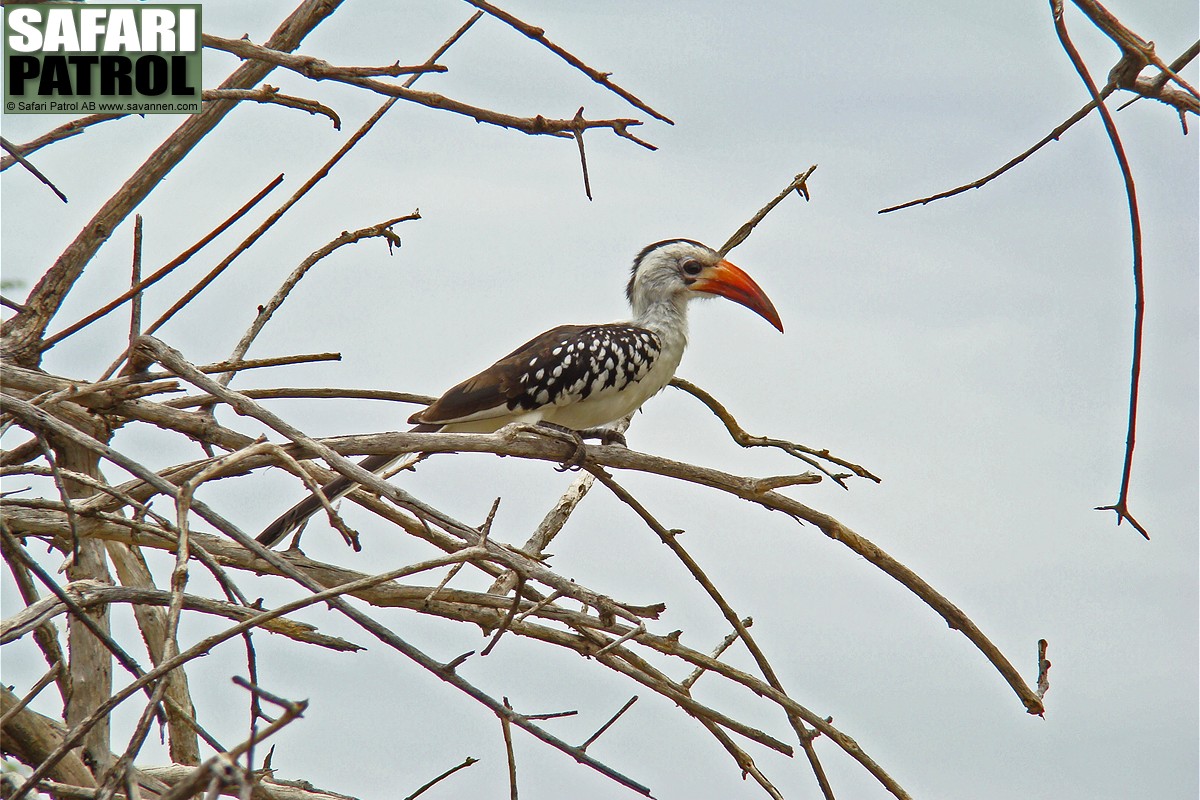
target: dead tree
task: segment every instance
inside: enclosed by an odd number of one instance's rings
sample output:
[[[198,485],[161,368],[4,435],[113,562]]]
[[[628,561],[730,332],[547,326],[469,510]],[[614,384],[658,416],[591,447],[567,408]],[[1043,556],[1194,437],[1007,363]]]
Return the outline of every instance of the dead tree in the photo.
[[[430,399],[401,391],[300,387],[238,391],[231,386],[241,371],[338,357],[330,352],[247,359],[252,343],[300,280],[327,255],[353,243],[399,244],[395,227],[420,217],[405,213],[317,243],[243,333],[224,327],[232,352],[220,363],[199,365],[156,333],[213,282],[334,168],[397,102],[410,102],[525,133],[576,139],[587,189],[585,138],[605,131],[652,149],[632,132],[639,119],[519,117],[413,87],[485,13],[510,26],[644,113],[666,123],[669,119],[547,37],[542,30],[486,3],[419,66],[341,67],[298,52],[306,35],[337,9],[337,3],[305,0],[264,44],[205,35],[205,45],[245,60],[219,87],[205,92],[204,111],[185,120],[101,207],[20,303],[7,299],[3,338],[4,422],[25,436],[0,457],[4,476],[34,488],[6,494],[0,524],[4,558],[26,605],[2,621],[0,644],[31,637],[45,658],[47,671],[3,690],[4,753],[27,767],[21,777],[5,776],[5,797],[21,798],[36,790],[57,797],[188,797],[210,789],[256,797],[321,798],[336,795],[274,774],[262,743],[303,716],[308,703],[280,697],[259,681],[255,634],[265,630],[312,647],[351,652],[362,647],[288,616],[324,604],[381,644],[397,670],[424,670],[496,715],[508,753],[512,795],[516,797],[515,727],[638,794],[651,794],[636,778],[637,764],[608,764],[587,748],[633,705],[636,696],[613,715],[591,708],[602,722],[588,740],[572,744],[554,733],[554,719],[576,711],[535,714],[483,689],[459,670],[514,637],[580,655],[589,670],[612,672],[637,689],[664,697],[708,731],[740,771],[773,797],[782,796],[753,760],[755,751],[800,752],[826,798],[835,796],[821,763],[822,750],[841,749],[899,799],[909,795],[853,738],[788,690],[742,616],[686,549],[661,509],[624,486],[622,473],[647,472],[741,499],[813,527],[901,584],[970,641],[1010,687],[1027,713],[1042,714],[1049,665],[1042,642],[1031,684],[954,603],[863,535],[779,490],[820,481],[877,480],[868,470],[820,449],[745,431],[722,402],[682,379],[673,384],[712,411],[737,445],[780,450],[806,464],[799,474],[748,477],[617,446],[588,446],[583,470],[525,541],[502,541],[491,532],[498,504],[480,524],[465,523],[405,489],[404,475],[391,482],[364,472],[353,456],[408,453],[485,453],[553,465],[569,456],[570,446],[514,427],[491,434],[384,433],[315,438],[267,407],[277,398],[309,398],[332,404],[359,398],[417,404]],[[378,94],[386,100],[319,170],[163,314],[147,325],[141,318],[141,297],[270,195],[280,181],[267,185],[193,247],[147,275],[141,270],[141,218],[135,226],[133,277],[129,290],[51,333],[65,297],[108,238],[225,117],[245,103],[273,104],[341,120],[328,104],[283,94],[263,81],[276,68]],[[580,584],[545,564],[546,548],[596,484],[623,502],[679,560],[728,625],[728,634],[709,651],[685,646],[680,631],[656,630],[663,606],[623,602],[604,587]],[[271,467],[288,471],[307,492],[339,473],[361,485],[348,499],[375,516],[361,536],[327,503],[327,519],[356,550],[384,531],[421,545],[425,557],[374,575],[310,558],[297,548],[278,553],[260,547],[238,509],[202,501],[197,492],[213,481],[257,482]],[[206,708],[194,702],[186,671],[191,661],[237,640],[246,651],[246,674],[235,678],[250,710],[250,729],[240,742],[221,742],[205,728]],[[42,371],[42,354],[67,337],[86,336],[97,319],[130,310],[128,341],[107,343],[124,354],[112,364],[95,363],[95,379],[71,379]],[[1121,38],[1125,65],[1082,114],[1122,88],[1195,112],[1195,93],[1148,49]],[[487,639],[477,651],[436,655],[411,644],[401,625],[383,623],[382,608],[433,617],[445,626],[478,628]],[[123,441],[122,430],[147,425],[198,449],[195,459],[161,468]],[[112,117],[77,119],[26,144],[10,146],[4,167],[28,164],[37,151]],[[744,240],[768,212],[793,192],[808,198],[809,168],[730,238],[723,253]],[[139,755],[156,722],[168,730],[170,765],[148,766]],[[264,608],[256,598],[267,576],[302,588],[299,598]],[[131,605],[144,644],[112,633],[108,610]],[[719,683],[748,690],[745,707],[723,708],[701,689]],[[219,406],[274,432],[267,442],[217,420]],[[180,637],[180,620],[201,614],[221,629],[201,639]],[[747,723],[751,706],[773,708],[785,738]],[[62,713],[50,718],[26,706],[54,686]],[[488,591],[454,588],[465,567],[489,579]],[[121,704],[141,709],[133,726],[113,727],[112,711]],[[746,648],[754,670],[738,669],[723,657],[732,648]],[[154,574],[146,554],[168,554],[169,574]],[[476,762],[470,756],[411,795]],[[1138,77],[1147,63],[1160,67],[1158,78]],[[56,620],[67,620],[65,645]]]

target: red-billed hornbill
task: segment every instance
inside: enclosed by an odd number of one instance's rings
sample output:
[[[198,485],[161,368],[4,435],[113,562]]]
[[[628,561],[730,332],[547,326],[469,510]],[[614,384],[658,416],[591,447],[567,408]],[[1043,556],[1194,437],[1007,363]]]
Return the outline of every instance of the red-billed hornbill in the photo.
[[[624,442],[620,434],[602,428],[632,413],[672,379],[687,344],[687,306],[692,299],[720,295],[752,309],[782,332],[783,326],[773,305],[761,288],[745,273],[705,245],[686,239],[671,239],[646,246],[635,259],[626,292],[633,314],[631,321],[607,324],[559,326],[535,337],[482,372],[453,387],[430,406],[409,418],[417,432],[493,432],[510,423],[534,423],[574,432],[581,437]],[[311,495],[274,521],[257,539],[267,547],[275,545],[323,507],[316,497]],[[379,475],[406,456],[369,455],[359,465]],[[356,484],[341,476],[321,489],[330,503],[348,494]]]

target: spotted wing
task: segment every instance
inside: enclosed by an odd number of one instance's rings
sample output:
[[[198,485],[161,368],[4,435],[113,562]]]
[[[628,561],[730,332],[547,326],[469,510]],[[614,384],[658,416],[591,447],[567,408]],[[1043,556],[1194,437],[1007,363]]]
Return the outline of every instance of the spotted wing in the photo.
[[[570,339],[589,326],[565,325],[550,330],[528,341],[483,371],[451,388],[430,406],[410,418],[409,423],[444,424],[506,415],[518,406],[525,391],[520,379],[529,363],[548,359],[550,351],[562,342]]]
[[[482,372],[452,388],[425,410],[412,416],[409,423],[442,424],[494,418],[551,405],[562,405],[586,400],[592,395],[618,391],[645,376],[660,348],[658,337],[646,330],[632,325],[614,324],[586,326],[569,325],[557,327],[529,341]]]

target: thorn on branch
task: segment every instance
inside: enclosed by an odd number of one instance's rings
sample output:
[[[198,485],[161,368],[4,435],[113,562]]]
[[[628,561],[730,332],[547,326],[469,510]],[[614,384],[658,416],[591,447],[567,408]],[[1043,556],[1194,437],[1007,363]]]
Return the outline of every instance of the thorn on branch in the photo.
[[[474,650],[468,651],[456,657],[442,666],[441,671],[448,673],[452,673],[471,656],[475,655],[475,651]]]
[[[1123,521],[1127,521],[1148,541],[1151,539],[1148,532],[1128,511],[1126,500],[1123,498],[1116,503],[1111,505],[1095,507],[1094,510],[1107,511],[1112,511],[1116,513],[1118,527]]]
[[[593,200],[591,189],[586,156],[583,138],[584,109],[581,105],[573,120],[577,124],[573,129],[573,134],[578,146],[580,157],[585,193],[589,201]]]

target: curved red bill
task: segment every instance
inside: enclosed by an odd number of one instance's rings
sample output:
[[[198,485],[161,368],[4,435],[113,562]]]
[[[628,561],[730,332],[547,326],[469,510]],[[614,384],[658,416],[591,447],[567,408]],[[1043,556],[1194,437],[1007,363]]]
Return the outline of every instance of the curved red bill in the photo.
[[[751,309],[769,322],[782,333],[784,329],[778,314],[772,303],[765,293],[749,275],[739,268],[726,260],[721,260],[715,265],[704,270],[690,288],[694,291],[720,295]]]

